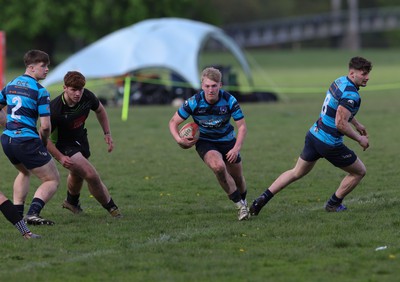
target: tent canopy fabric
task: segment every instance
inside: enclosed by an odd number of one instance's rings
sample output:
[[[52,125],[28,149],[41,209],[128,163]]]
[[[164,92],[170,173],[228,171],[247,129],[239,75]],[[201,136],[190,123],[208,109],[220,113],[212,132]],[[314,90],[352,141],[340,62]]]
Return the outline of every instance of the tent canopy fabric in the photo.
[[[176,73],[196,89],[200,88],[200,81],[198,65],[199,53],[204,45],[210,38],[219,42],[233,54],[239,62],[249,82],[251,83],[251,72],[246,59],[239,46],[219,28],[211,25],[187,19],[173,18],[162,18],[145,20],[136,24],[118,30],[102,38],[72,55],[52,70],[42,84],[46,86],[63,81],[64,75],[69,71],[80,71],[87,79],[91,79],[121,76],[128,73],[149,68],[166,68]]]

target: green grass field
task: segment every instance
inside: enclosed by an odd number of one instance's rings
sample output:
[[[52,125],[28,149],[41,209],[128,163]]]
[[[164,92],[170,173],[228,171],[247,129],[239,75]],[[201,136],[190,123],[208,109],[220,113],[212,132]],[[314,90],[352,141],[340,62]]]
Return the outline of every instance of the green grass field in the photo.
[[[367,175],[363,181],[344,201],[349,210],[343,213],[325,213],[323,205],[336,189],[344,174],[324,160],[320,161],[312,172],[274,197],[258,216],[244,222],[237,221],[235,208],[218,185],[212,172],[201,162],[194,149],[182,150],[174,141],[168,132],[168,122],[176,109],[169,106],[132,106],[127,121],[121,122],[121,108],[107,107],[116,148],[111,154],[107,153],[101,130],[92,114],[87,123],[92,153],[91,160],[98,170],[124,215],[123,219],[115,220],[90,196],[85,186],[80,199],[85,213],[77,216],[60,207],[66,193],[66,170],[59,166],[62,180],[59,190],[42,212],[42,216],[55,220],[56,226],[31,227],[33,231],[42,235],[43,239],[24,241],[15,229],[2,216],[0,271],[0,281],[174,281],[397,281],[400,274],[400,233],[398,179],[400,150],[398,145],[399,131],[396,126],[400,101],[398,79],[400,64],[399,50],[360,52],[375,63],[369,84],[365,89],[361,89],[362,105],[356,118],[366,126],[370,136],[370,148],[364,152],[355,142],[347,140],[346,144],[356,151],[367,167]],[[242,104],[248,128],[248,135],[242,150],[249,202],[259,195],[280,173],[293,166],[302,148],[305,133],[318,116],[326,91],[332,80],[347,73],[347,62],[354,54],[350,52],[321,50],[323,51],[257,51],[250,54],[259,67],[254,67],[255,82],[259,88],[280,90],[281,101],[277,103]],[[16,172],[4,155],[0,153],[1,169],[1,191],[12,197],[12,185]],[[31,198],[38,183],[36,179],[32,179]],[[375,250],[382,246],[388,246],[383,250]]]

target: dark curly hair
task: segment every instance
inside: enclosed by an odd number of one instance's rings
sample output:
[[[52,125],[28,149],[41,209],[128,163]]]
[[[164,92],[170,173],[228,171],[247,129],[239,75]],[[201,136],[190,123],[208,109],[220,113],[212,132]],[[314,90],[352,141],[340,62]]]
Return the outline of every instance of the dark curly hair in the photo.
[[[351,58],[351,59],[349,63],[349,69],[361,70],[365,71],[369,73],[372,69],[372,63],[366,59],[362,57],[357,57],[359,56]]]
[[[76,71],[68,71],[64,77],[64,85],[67,87],[72,87],[76,89],[81,89],[85,86],[86,82],[86,80],[85,78],[80,72]]]

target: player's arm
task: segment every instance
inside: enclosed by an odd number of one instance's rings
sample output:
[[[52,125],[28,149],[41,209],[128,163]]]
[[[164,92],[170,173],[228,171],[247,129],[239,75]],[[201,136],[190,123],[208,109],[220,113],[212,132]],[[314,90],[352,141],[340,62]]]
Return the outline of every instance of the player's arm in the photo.
[[[179,130],[178,128],[181,123],[185,120],[176,112],[173,116],[169,122],[169,129],[172,136],[179,145],[183,148],[189,148],[191,147],[195,144],[197,140],[194,139],[182,138],[179,135]]]
[[[235,122],[236,124],[238,133],[236,138],[236,142],[233,148],[227,153],[226,157],[228,161],[228,162],[233,163],[235,162],[241,149],[244,142],[244,140],[247,134],[247,128],[244,117],[241,119]]]
[[[369,137],[368,136],[368,134],[365,126],[363,125],[354,117],[351,122],[355,128],[361,135]]]
[[[49,138],[47,144],[47,148],[50,154],[64,167],[68,169],[73,165],[73,163],[69,156],[67,156],[63,154],[59,151],[55,145],[51,140],[51,138]]]
[[[113,140],[111,134],[108,116],[106,111],[102,103],[99,103],[99,107],[95,111],[97,119],[103,130],[104,134],[104,139],[108,146],[108,152],[110,152],[112,151],[114,147]]]
[[[341,133],[354,140],[357,141],[364,150],[368,148],[369,146],[368,137],[364,135],[359,134],[358,132],[354,130],[349,121],[351,117],[351,112],[343,106],[339,105],[339,106],[336,113],[335,123],[337,128]]]
[[[6,107],[6,106],[0,104],[0,126],[5,127],[7,122]]]
[[[247,134],[247,127],[245,121],[245,119],[244,118],[237,121],[236,120],[236,124],[238,132],[236,140],[235,146],[239,152],[244,142],[244,140]]]
[[[50,116],[42,116],[40,117],[40,121],[39,134],[41,139],[45,147],[46,145],[47,147],[48,140],[50,136],[51,130],[51,123]]]

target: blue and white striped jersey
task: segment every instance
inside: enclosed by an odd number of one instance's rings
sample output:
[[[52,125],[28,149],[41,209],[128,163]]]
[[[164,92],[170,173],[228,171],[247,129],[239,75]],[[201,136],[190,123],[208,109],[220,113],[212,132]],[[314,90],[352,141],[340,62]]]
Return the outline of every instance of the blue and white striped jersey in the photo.
[[[37,129],[37,121],[39,117],[50,116],[50,96],[47,90],[39,83],[35,79],[28,75],[21,75],[7,84],[0,94],[0,104],[7,105],[7,120],[6,127],[3,133],[4,134],[13,138],[40,138]]]
[[[336,113],[339,105],[343,106],[351,112],[351,116],[349,122],[358,112],[361,102],[361,98],[358,92],[359,88],[346,76],[342,76],[335,80],[331,85],[326,94],[326,97],[323,104],[319,119],[316,121],[310,129],[310,131],[316,138],[329,145],[336,146],[343,143],[343,134],[336,129],[335,121]]]
[[[235,137],[234,127],[230,123],[231,116],[235,122],[244,118],[242,111],[235,97],[220,88],[218,102],[214,104],[210,104],[205,100],[204,91],[199,92],[185,101],[182,106],[177,110],[180,117],[186,120],[191,115],[195,123],[198,124],[200,131],[200,139],[217,142],[232,141]]]

